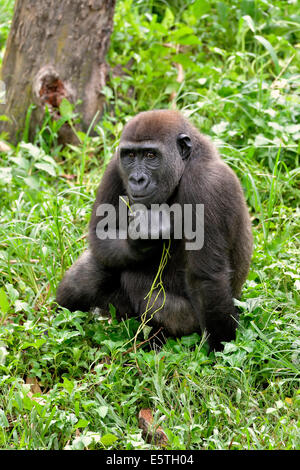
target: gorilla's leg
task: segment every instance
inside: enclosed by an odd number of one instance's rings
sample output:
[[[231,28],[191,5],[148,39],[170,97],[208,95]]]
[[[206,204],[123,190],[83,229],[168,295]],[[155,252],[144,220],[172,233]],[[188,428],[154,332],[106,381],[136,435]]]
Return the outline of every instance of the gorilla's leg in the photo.
[[[204,279],[200,279],[196,277],[190,276],[189,283],[189,291],[191,300],[198,315],[202,331],[206,331],[208,335],[208,342],[211,350],[219,351],[223,349],[222,342],[227,342],[232,341],[235,337],[235,332],[238,325],[238,316],[239,312],[235,309],[232,296],[232,291],[230,283],[230,274],[223,271],[223,273],[212,274]]]
[[[137,276],[134,271],[124,271],[121,276],[121,284],[135,308],[135,315],[143,318],[145,313],[148,326],[153,326],[157,331],[161,326],[164,327],[164,335],[178,336],[187,335],[200,330],[200,325],[196,314],[190,302],[186,297],[177,294],[167,289],[164,292],[155,290],[150,301],[147,295],[154,278],[149,274],[139,272]]]
[[[57,292],[56,300],[59,305],[72,311],[76,310],[87,311],[95,307],[99,307],[108,311],[110,303],[114,305],[118,311],[125,313],[130,313],[131,307],[129,302],[125,295],[121,291],[118,277],[108,270],[97,261],[90,250],[86,250],[66,273],[59,286]]]

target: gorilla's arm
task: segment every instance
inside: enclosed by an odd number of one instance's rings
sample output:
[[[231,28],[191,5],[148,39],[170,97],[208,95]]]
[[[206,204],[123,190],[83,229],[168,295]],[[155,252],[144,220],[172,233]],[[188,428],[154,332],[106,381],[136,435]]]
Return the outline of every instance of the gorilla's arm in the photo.
[[[238,225],[244,208],[240,186],[236,177],[230,169],[220,162],[212,167],[208,165],[204,172],[205,178],[199,178],[198,184],[189,185],[189,181],[185,181],[185,188],[193,187],[193,194],[185,194],[186,200],[195,204],[200,202],[204,204],[204,244],[200,251],[187,251],[187,268],[186,281],[189,298],[198,316],[202,331],[206,330],[209,335],[208,339],[211,349],[218,350],[222,349],[221,341],[231,341],[235,336],[235,331],[238,325],[238,317],[233,300],[233,280],[235,276],[232,260],[232,254],[240,242],[235,239]],[[194,174],[201,174],[197,170],[198,162],[193,162],[191,171],[186,173],[189,178]]]
[[[100,185],[98,189],[96,200],[94,204],[89,229],[89,238],[91,251],[96,259],[104,266],[108,268],[124,268],[141,261],[149,256],[149,251],[147,242],[138,240],[134,241],[129,238],[123,239],[119,239],[119,208],[120,196],[124,197],[126,192],[119,174],[117,158],[114,157],[108,166],[104,174]],[[102,204],[110,204],[115,207],[117,219],[116,222],[116,239],[99,239],[97,236],[97,226],[103,217],[97,215],[97,208]]]

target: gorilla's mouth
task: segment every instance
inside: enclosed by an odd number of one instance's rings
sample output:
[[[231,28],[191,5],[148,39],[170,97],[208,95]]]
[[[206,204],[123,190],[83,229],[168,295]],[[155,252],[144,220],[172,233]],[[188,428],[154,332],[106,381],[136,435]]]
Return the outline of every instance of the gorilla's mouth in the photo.
[[[138,202],[147,201],[152,198],[153,198],[154,192],[155,191],[150,191],[152,192],[141,194],[131,194],[130,197],[131,201],[134,202]]]

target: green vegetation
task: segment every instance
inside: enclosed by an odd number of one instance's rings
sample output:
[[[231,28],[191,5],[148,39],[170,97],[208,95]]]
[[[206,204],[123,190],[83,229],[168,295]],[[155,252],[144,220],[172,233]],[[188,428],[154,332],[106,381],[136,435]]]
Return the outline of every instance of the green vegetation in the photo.
[[[299,173],[300,105],[300,50],[299,5],[297,1],[241,0],[173,2],[118,0],[114,27],[108,59],[112,72],[106,88],[107,107],[95,138],[80,134],[82,145],[61,149],[57,142],[58,124],[46,118],[33,143],[23,142],[9,152],[0,154],[0,185],[1,215],[0,240],[0,448],[29,449],[93,448],[124,449],[154,449],[156,444],[145,444],[138,426],[138,414],[141,408],[152,408],[155,419],[168,435],[168,449],[300,449],[299,402],[300,327],[299,322],[300,263],[299,258]],[[97,185],[127,119],[142,110],[175,106],[184,111],[203,132],[211,136],[225,159],[241,179],[252,216],[255,248],[250,274],[239,303],[242,313],[236,340],[225,345],[224,352],[208,355],[206,346],[197,335],[169,340],[158,354],[145,345],[135,351],[131,348],[139,324],[134,320],[117,324],[112,307],[112,321],[84,312],[57,312],[52,302],[60,277],[86,246],[85,234]],[[12,1],[0,0],[0,49],[4,46],[12,11]],[[72,113],[65,102],[61,113],[69,120]],[[39,384],[29,388],[28,377]],[[145,339],[140,333],[137,344]]]

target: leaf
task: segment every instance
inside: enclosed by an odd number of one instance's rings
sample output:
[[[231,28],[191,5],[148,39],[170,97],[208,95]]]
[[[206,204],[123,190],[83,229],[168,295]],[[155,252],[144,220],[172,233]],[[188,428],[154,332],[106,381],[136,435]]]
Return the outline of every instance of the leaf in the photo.
[[[30,164],[29,160],[21,155],[21,153],[19,153],[17,157],[15,157],[11,158],[11,161],[18,167],[25,170],[27,172],[28,172],[30,168]]]
[[[104,340],[103,342],[102,340],[102,344],[106,346],[109,350],[110,351],[114,351],[118,348],[124,345],[124,341],[123,340],[115,341],[108,340]]]
[[[293,125],[289,125],[285,127],[286,132],[288,132],[290,134],[294,134],[300,131],[300,124],[291,124]]]
[[[6,417],[4,410],[0,408],[0,425],[2,429],[9,426],[9,422]]]
[[[60,337],[57,337],[56,340],[58,344],[62,344],[63,342],[72,338],[80,335],[80,332],[70,331],[65,331],[61,333]]]
[[[40,348],[44,343],[45,345],[46,339],[40,338],[41,339],[37,339],[35,342],[31,342],[25,341],[20,347],[20,349],[28,349],[26,348],[32,347],[36,349],[40,349]]]
[[[238,347],[233,343],[226,343],[224,349],[223,354],[226,354],[234,352],[238,350]]]
[[[269,41],[263,37],[259,35],[255,35],[254,38],[262,44],[269,53],[273,61],[275,68],[276,73],[279,74],[280,72],[280,68],[277,55],[273,47]]]
[[[225,132],[227,127],[228,127],[229,123],[225,121],[221,121],[220,123],[213,126],[211,130],[216,134],[221,134]]]
[[[181,337],[181,341],[182,345],[189,347],[194,346],[194,345],[199,343],[199,336],[197,333],[193,333],[193,334],[187,336],[183,336]]]
[[[18,300],[16,300],[14,304],[15,306],[15,312],[22,312],[20,311],[30,312],[30,308],[27,302],[22,301]]]
[[[101,440],[100,440],[103,446],[108,447],[114,444],[118,439],[115,435],[111,434],[107,434],[103,436],[102,435]]]
[[[174,16],[172,12],[169,8],[166,8],[166,10],[164,18],[162,22],[162,25],[167,29],[169,29],[174,23]]]
[[[8,312],[10,305],[6,294],[4,290],[1,287],[0,292],[0,308],[4,315]]]
[[[0,365],[5,365],[6,357],[8,355],[8,351],[7,351],[5,343],[1,342],[0,343]]]
[[[267,124],[275,130],[282,132],[283,132],[283,127],[279,124],[277,122],[273,122],[271,121]]]
[[[196,36],[194,35],[190,35],[188,36],[183,37],[179,38],[176,42],[179,44],[184,45],[197,45],[201,44],[201,40]]]
[[[32,176],[27,176],[29,177],[24,178],[24,182],[32,189],[35,190],[39,190],[39,184],[37,178],[36,178]]]
[[[19,297],[19,292],[10,284],[8,283],[5,285],[7,293],[8,294],[9,300],[11,304],[15,304],[16,301]]]
[[[258,134],[255,138],[254,145],[256,147],[264,146],[266,145],[270,145],[270,141],[263,135],[262,134]]]
[[[109,304],[109,311],[111,318],[112,322],[116,324],[118,323],[116,315],[116,308],[111,304]]]
[[[88,426],[89,422],[88,420],[84,419],[80,419],[76,424],[76,428],[86,428]]]
[[[12,169],[9,167],[1,167],[0,170],[0,185],[10,184],[12,180]]]
[[[193,8],[193,13],[195,17],[200,17],[209,12],[211,7],[210,6],[208,1],[206,0],[196,0],[193,5],[192,10]]]
[[[106,414],[107,416],[108,410],[108,406],[104,406],[104,405],[99,407],[98,406],[97,411],[101,418],[105,418]]]
[[[71,394],[73,390],[75,385],[74,382],[71,381],[65,377],[63,377],[63,383],[62,385],[65,390],[67,390],[68,393]]]
[[[36,163],[35,166],[35,168],[42,170],[46,172],[52,176],[56,176],[56,172],[54,167],[50,164],[46,163]]]
[[[42,159],[42,160],[51,164],[52,166],[57,167],[58,167],[57,163],[56,162],[53,158],[48,155],[44,155]]]
[[[39,159],[43,154],[43,150],[42,150],[38,147],[30,143],[28,143],[22,142],[20,145],[20,149],[25,150],[29,155],[35,159]]]
[[[187,54],[182,54],[180,53],[173,56],[174,63],[175,62],[180,63],[185,68],[189,68],[193,69],[197,66],[196,65],[190,58]]]
[[[170,37],[171,41],[171,42],[181,37],[193,34],[193,29],[187,26],[183,26],[173,31]]]
[[[255,25],[252,18],[250,17],[252,16],[246,15],[242,17],[243,19],[247,24],[250,30],[254,33],[255,31]]]
[[[73,105],[65,98],[63,98],[61,103],[59,107],[60,112],[61,116],[67,120],[68,120],[72,119],[74,110],[73,109]]]
[[[108,101],[113,98],[114,94],[112,89],[106,85],[102,87],[101,92],[105,97],[107,101]]]

